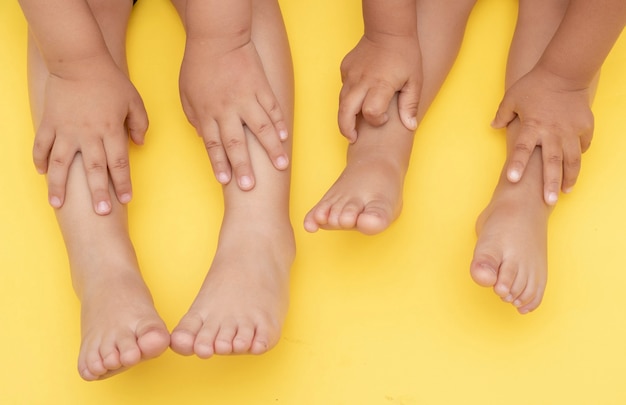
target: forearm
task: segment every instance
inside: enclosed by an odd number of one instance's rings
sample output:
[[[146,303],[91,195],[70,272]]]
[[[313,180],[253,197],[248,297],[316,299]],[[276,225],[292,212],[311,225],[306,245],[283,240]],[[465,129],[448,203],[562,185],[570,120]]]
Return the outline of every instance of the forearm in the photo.
[[[561,24],[537,65],[564,79],[570,81],[575,85],[586,87],[591,83],[624,27],[626,20],[626,0],[572,0]]]
[[[205,43],[217,42],[232,48],[243,46],[250,41],[252,21],[252,0],[232,0],[228,1],[218,0],[188,0],[186,10],[186,21],[187,41]]]
[[[380,37],[391,36],[410,36],[417,37],[417,23],[416,0],[363,0],[363,16],[366,36],[374,41]]]
[[[62,77],[75,72],[76,62],[102,57],[111,58],[98,25],[88,5],[85,0],[18,0],[29,24],[29,28],[35,39],[50,72]]]

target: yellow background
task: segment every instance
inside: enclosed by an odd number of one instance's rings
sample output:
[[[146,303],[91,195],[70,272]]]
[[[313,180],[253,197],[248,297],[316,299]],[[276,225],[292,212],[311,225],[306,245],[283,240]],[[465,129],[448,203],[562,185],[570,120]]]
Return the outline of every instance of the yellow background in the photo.
[[[595,104],[596,126],[594,144],[583,160],[583,172],[574,193],[563,197],[551,219],[549,237],[549,284],[543,304],[537,312],[522,317],[488,290],[475,286],[467,273],[475,240],[473,228],[475,218],[488,201],[504,158],[504,136],[488,127],[501,93],[506,53],[514,25],[517,2],[512,0],[481,0],[473,12],[458,62],[418,133],[407,181],[404,214],[385,234],[368,238],[353,232],[306,233],[301,226],[304,215],[332,183],[343,167],[346,143],[336,126],[340,60],[357,40],[362,29],[359,0],[281,0],[295,61],[297,94],[294,139],[292,214],[299,249],[292,277],[292,301],[281,343],[266,356],[220,357],[206,361],[178,356],[170,352],[105,382],[87,383],[80,380],[75,367],[79,341],[79,304],[71,289],[67,258],[51,207],[47,206],[45,179],[37,175],[31,162],[32,131],[26,87],[25,58],[26,25],[16,1],[0,1],[0,404],[170,404],[174,403],[261,404],[626,404],[626,321],[624,291],[626,284],[626,37],[621,37],[606,63]],[[182,114],[177,91],[177,76],[185,35],[168,0],[139,1],[129,29],[130,74],[144,98],[152,122],[145,147],[131,149],[135,198],[130,206],[131,230],[145,277],[165,322],[172,328],[188,308],[212,259],[222,210],[221,196],[201,144]]]

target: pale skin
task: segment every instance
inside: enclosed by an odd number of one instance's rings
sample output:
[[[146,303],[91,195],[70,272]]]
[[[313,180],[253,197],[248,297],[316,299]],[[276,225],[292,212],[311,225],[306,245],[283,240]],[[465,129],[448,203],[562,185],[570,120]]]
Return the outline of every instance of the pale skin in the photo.
[[[479,285],[492,288],[497,296],[516,307],[519,313],[526,314],[536,309],[541,303],[547,283],[547,227],[552,205],[546,200],[545,181],[546,171],[542,170],[545,164],[545,154],[540,147],[534,147],[525,168],[525,175],[514,182],[510,181],[511,160],[516,159],[523,127],[521,118],[516,118],[507,126],[507,159],[491,201],[479,217],[476,226],[478,238],[470,271],[473,280]],[[537,0],[521,1],[516,29],[509,55],[506,79],[507,90],[529,77],[527,73],[532,70],[554,39],[568,9],[568,0],[557,0],[549,2]],[[589,111],[597,80],[597,73],[585,92],[585,111]]]
[[[128,235],[126,207],[116,198],[110,199],[109,215],[102,215],[93,209],[93,197],[89,175],[90,171],[85,169],[85,153],[76,153],[68,165],[63,204],[56,209],[57,220],[64,237],[70,262],[73,285],[81,304],[81,346],[78,359],[78,371],[83,379],[90,381],[108,377],[135,365],[141,361],[156,357],[166,350],[170,341],[170,336],[165,324],[155,310],[151,296],[140,274],[135,253]],[[124,0],[106,3],[95,1],[75,5],[81,8],[95,26],[89,30],[105,44],[108,57],[126,77],[125,39],[126,26],[131,10],[131,3]],[[48,94],[50,80],[55,79],[51,74],[40,50],[44,46],[31,36],[29,42],[29,82],[32,111],[36,129],[40,127],[41,119],[46,116],[46,100],[52,96]],[[67,91],[53,93],[55,97],[83,98],[79,90],[74,93]],[[114,193],[114,183],[111,175],[106,182],[107,192]],[[103,103],[98,99],[89,99],[92,104]],[[86,122],[90,119],[91,115],[85,115]]]
[[[94,208],[89,172],[84,164],[85,153],[78,148],[68,166],[63,203],[55,211],[68,251],[74,288],[81,302],[81,321],[82,339],[77,369],[83,378],[90,381],[110,377],[142,361],[158,356],[170,346],[179,353],[208,357],[213,354],[247,353],[260,354],[270,349],[277,343],[287,308],[289,271],[295,252],[293,233],[289,218],[288,200],[290,176],[288,168],[277,169],[261,139],[246,129],[244,133],[250,165],[254,164],[256,180],[253,191],[243,191],[235,181],[224,185],[225,213],[216,254],[208,276],[191,308],[171,334],[155,310],[150,293],[141,277],[133,247],[128,234],[126,206],[117,198],[111,198],[108,213],[99,213]],[[267,73],[266,77],[277,103],[273,111],[274,116],[281,116],[275,132],[279,153],[289,159],[290,141],[281,139],[280,131],[291,131],[293,95],[292,72],[288,45],[279,8],[275,1],[258,0],[251,4],[251,17],[256,21],[250,36]],[[111,61],[126,76],[125,33],[132,2],[124,0],[83,2],[78,0],[66,0],[74,4],[62,4],[68,11],[75,5],[92,25],[88,31],[99,37],[89,43],[102,41]],[[31,37],[29,49],[29,81],[35,125],[38,129],[47,112],[48,85],[51,76],[42,42]],[[23,5],[28,19],[36,24],[38,8],[24,0]],[[86,97],[82,86],[72,94],[71,90],[53,93],[55,97]],[[117,193],[112,173],[108,178],[107,192]],[[201,82],[203,78],[190,74],[188,80]],[[119,79],[122,86],[128,88],[130,82]],[[179,1],[178,10],[184,10],[185,4]]]
[[[309,211],[304,220],[304,226],[307,231],[314,232],[320,229],[334,230],[338,229],[355,230],[365,234],[374,234],[384,231],[399,215],[402,208],[402,195],[405,175],[408,169],[414,133],[410,120],[400,118],[402,114],[410,118],[410,107],[403,112],[397,107],[403,95],[397,87],[398,83],[406,84],[412,81],[419,82],[418,92],[412,93],[419,96],[419,102],[406,104],[416,106],[415,127],[420,122],[444,81],[455,59],[461,44],[467,20],[475,0],[449,0],[443,1],[419,0],[415,3],[417,27],[417,39],[412,38],[412,34],[405,40],[395,39],[391,51],[382,52],[389,57],[397,52],[396,42],[411,43],[420,47],[410,58],[402,57],[397,71],[394,63],[374,65],[366,62],[382,53],[379,49],[372,55],[366,54],[371,47],[363,47],[363,39],[347,57],[342,66],[344,82],[340,101],[348,103],[350,107],[340,106],[340,127],[346,127],[341,131],[350,139],[351,121],[355,122],[354,142],[349,145],[346,167],[335,183],[318,203]],[[383,94],[382,100],[387,100],[385,90],[397,88],[398,96],[391,98],[391,107],[383,109],[384,114],[366,114],[365,110],[355,116],[351,114],[342,114],[342,111],[354,111],[352,105],[365,106],[366,95]],[[372,92],[362,89],[363,77],[368,78]],[[403,71],[407,77],[389,82],[388,78],[400,77]],[[345,70],[353,66],[359,73],[354,75]],[[421,60],[420,66],[416,68],[408,65]],[[403,49],[404,54],[411,53],[411,49]],[[364,16],[368,4],[364,2]],[[376,66],[379,70],[366,70]],[[383,105],[378,101],[371,105]],[[361,102],[352,103],[355,98]]]
[[[560,191],[571,192],[581,167],[581,154],[589,147],[593,133],[594,122],[589,103],[594,80],[607,55],[620,34],[626,22],[626,3],[622,0],[569,0],[559,25],[536,62],[525,74],[510,84],[493,121],[494,128],[503,128],[518,117],[520,121],[520,129],[513,140],[514,145],[510,152],[506,172],[507,178],[513,182],[519,181],[523,175],[529,158],[537,145],[541,146],[544,188],[543,197],[547,204],[555,205]]]
[[[507,129],[508,159],[489,206],[481,214],[477,223],[478,239],[471,267],[472,279],[481,286],[493,287],[496,294],[524,314],[536,309],[542,300],[547,280],[546,237],[550,205],[549,193],[545,192],[546,177],[542,149],[533,145],[524,170],[526,174],[510,181],[511,162],[519,157],[519,143],[523,120],[521,116],[509,122]],[[391,104],[386,123],[379,127],[369,126],[365,120],[358,121],[358,140],[349,146],[347,165],[340,177],[322,199],[305,217],[304,227],[313,233],[319,229],[354,229],[366,234],[378,233],[387,228],[399,214],[402,203],[402,187],[409,160],[411,133],[403,129],[394,98]],[[520,2],[520,13],[515,35],[511,48],[507,74],[508,97],[514,99],[516,95],[512,88],[529,81],[529,73],[541,58],[548,58],[552,42],[561,38],[555,34],[561,28],[570,3],[566,0],[525,0]],[[438,21],[422,7],[430,2],[418,2],[418,34],[422,57],[423,83],[418,112],[418,121],[434,96],[441,83],[431,77],[444,78],[460,44],[465,20],[446,18],[446,23],[439,23],[429,28],[428,21]],[[583,91],[575,96],[579,111],[590,112],[590,103],[594,88],[594,80]],[[428,47],[435,39],[455,38],[436,47],[431,52]],[[435,63],[442,54],[448,54],[447,64]],[[557,108],[570,108],[574,104],[563,101],[564,105]],[[613,36],[608,35],[609,49]],[[456,29],[446,33],[450,26]],[[451,20],[463,23],[450,24]],[[466,19],[471,7],[467,7]],[[431,34],[431,42],[425,39]],[[570,99],[569,95],[561,99]]]
[[[279,135],[283,140],[275,155],[265,149],[262,138],[253,135],[246,127],[245,140],[256,180],[252,190],[244,192],[237,182],[228,182],[224,187],[225,211],[216,255],[206,278],[189,310],[171,333],[171,348],[181,354],[208,358],[215,354],[245,353],[260,354],[270,349],[278,342],[288,303],[289,272],[295,253],[294,236],[289,217],[289,195],[290,173],[287,167],[277,171],[275,156],[283,155],[289,160],[291,140]],[[246,47],[238,49],[244,59],[251,57],[253,61],[260,61],[264,69],[267,83],[272,90],[281,111],[282,121],[276,122],[276,133],[291,131],[293,111],[293,78],[289,48],[280,10],[275,0],[256,0],[252,2],[251,18],[254,23],[250,31],[250,40]],[[174,3],[188,32],[192,30],[191,23],[185,16],[191,15],[189,8],[193,1],[175,0]],[[185,80],[203,82],[201,77],[185,76],[185,60],[181,69],[181,91],[184,97]],[[233,66],[230,69],[245,68],[255,75],[260,67],[257,62],[251,65]],[[251,96],[240,104],[256,105],[258,98]],[[197,111],[201,106],[190,106],[185,111]],[[241,72],[236,78],[244,77],[247,73]],[[185,59],[191,50],[188,43]],[[268,108],[267,115],[272,116],[272,108]]]

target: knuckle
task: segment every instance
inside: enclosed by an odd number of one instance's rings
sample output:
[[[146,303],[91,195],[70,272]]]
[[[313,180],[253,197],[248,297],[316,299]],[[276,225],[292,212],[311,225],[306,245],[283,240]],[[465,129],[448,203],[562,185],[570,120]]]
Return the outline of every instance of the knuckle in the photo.
[[[204,139],[204,145],[206,150],[210,152],[219,149],[221,149],[223,146],[219,139],[215,139],[211,138],[212,139]]]
[[[369,118],[379,118],[384,112],[379,106],[371,105],[370,105],[363,106],[363,110],[362,108],[363,115]]]
[[[241,139],[236,137],[232,137],[227,139],[226,139],[224,143],[224,146],[226,150],[234,150],[239,148],[243,146],[245,142]]]
[[[581,166],[581,156],[578,155],[576,156],[566,160],[565,163],[566,167],[572,168],[576,168]]]
[[[277,101],[272,97],[269,102],[269,103],[266,107],[266,109],[270,116],[275,116],[280,114],[281,110],[279,105]]]
[[[553,153],[551,153],[546,157],[546,161],[548,164],[552,164],[554,165],[558,164],[559,165],[563,164],[563,158],[561,155]]]
[[[530,155],[533,151],[535,147],[534,145],[530,145],[526,143],[521,142],[517,142],[514,146],[514,151],[517,153],[526,155]]]
[[[119,157],[115,159],[114,159],[112,163],[110,165],[110,169],[121,171],[126,170],[129,168],[129,162],[128,158],[124,157]]]
[[[268,121],[264,121],[253,127],[255,128],[251,128],[253,133],[258,136],[265,136],[271,133],[273,129],[273,125]]]
[[[101,173],[106,170],[106,167],[102,162],[98,161],[90,161],[85,163],[85,169],[88,174],[97,174]]]

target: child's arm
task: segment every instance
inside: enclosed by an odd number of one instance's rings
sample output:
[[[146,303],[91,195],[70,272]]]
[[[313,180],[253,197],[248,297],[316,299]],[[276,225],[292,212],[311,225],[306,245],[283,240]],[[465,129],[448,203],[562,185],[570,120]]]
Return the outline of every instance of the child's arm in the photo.
[[[186,48],[180,75],[180,90],[184,110],[189,120],[203,139],[215,174],[220,183],[225,184],[231,180],[232,170],[240,188],[246,190],[253,188],[255,182],[244,131],[244,125],[256,136],[277,169],[288,168],[288,156],[281,142],[288,138],[287,126],[281,109],[269,83],[254,44],[251,39],[252,9],[252,0],[188,0],[184,17],[187,34]]]
[[[82,153],[94,209],[99,214],[107,214],[111,207],[109,191],[109,173],[119,201],[125,203],[131,199],[131,184],[128,163],[128,134],[137,143],[142,143],[147,126],[147,117],[141,98],[123,72],[117,66],[109,53],[98,26],[85,0],[19,0],[29,24],[29,28],[35,39],[50,73],[46,83],[43,115],[36,135],[33,153],[35,165],[40,173],[48,173],[49,201],[56,208],[62,206],[65,196],[65,187],[69,168],[76,154]]]
[[[515,182],[521,178],[530,156],[536,145],[541,145],[544,165],[544,200],[549,204],[556,203],[559,190],[570,191],[576,181],[580,168],[581,153],[587,149],[591,141],[593,130],[593,116],[590,108],[591,96],[589,88],[605,59],[621,32],[626,21],[626,2],[622,0],[572,0],[561,24],[536,66],[509,89],[499,107],[493,126],[497,128],[503,128],[518,115],[521,122],[520,134],[516,142],[515,150],[509,158],[507,173],[509,180]]]
[[[344,59],[341,66],[343,86],[340,94],[339,117],[339,129],[353,143],[357,138],[355,121],[358,114],[362,113],[364,118],[370,125],[379,126],[387,121],[387,111],[391,100],[395,93],[399,91],[398,106],[401,120],[408,129],[413,130],[417,127],[416,117],[422,81],[421,57],[417,32],[416,0],[363,0],[363,14],[365,29],[364,35],[356,46]]]

